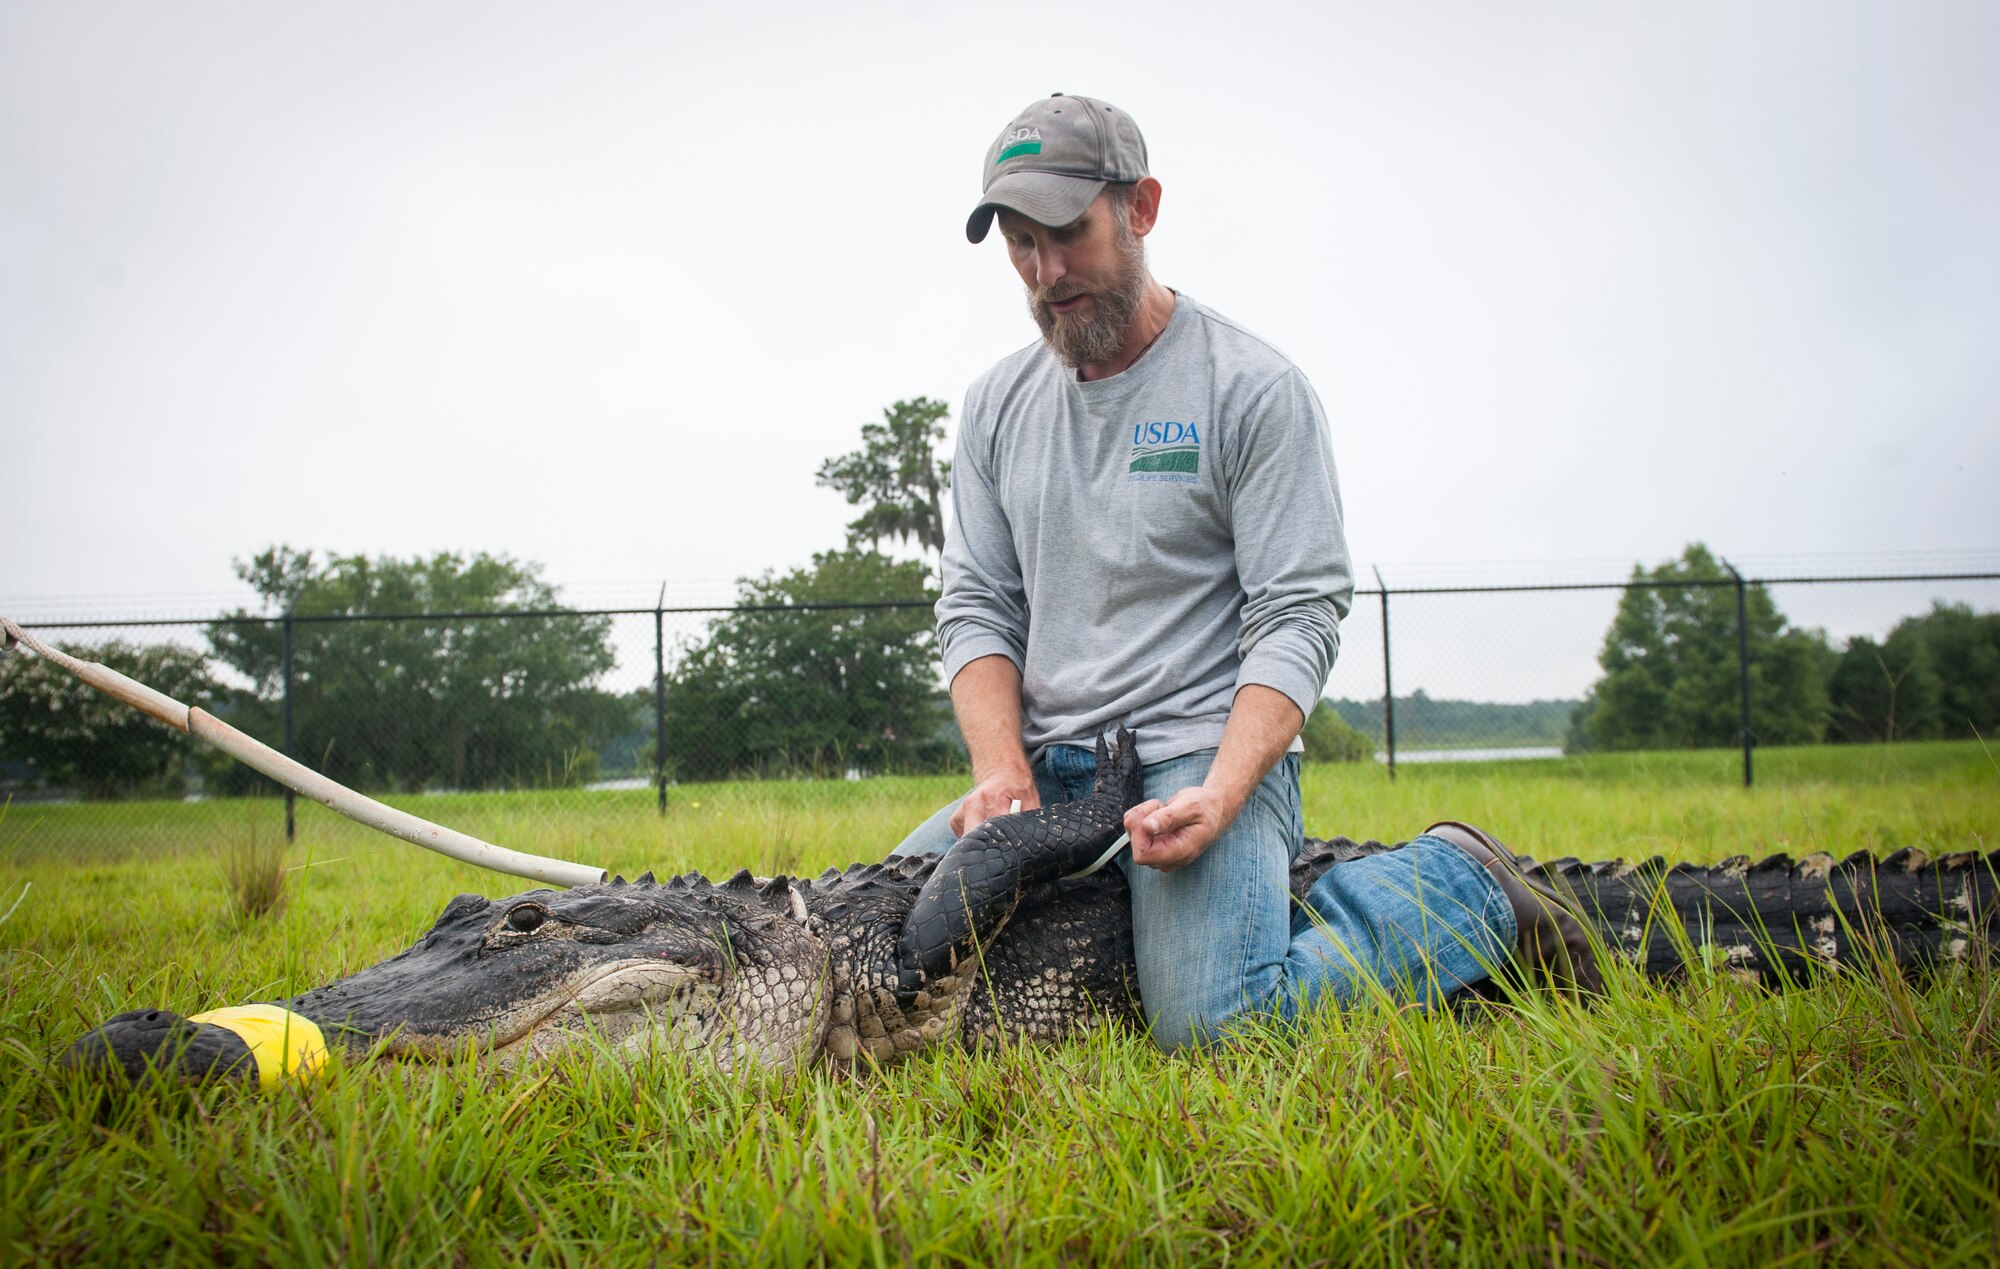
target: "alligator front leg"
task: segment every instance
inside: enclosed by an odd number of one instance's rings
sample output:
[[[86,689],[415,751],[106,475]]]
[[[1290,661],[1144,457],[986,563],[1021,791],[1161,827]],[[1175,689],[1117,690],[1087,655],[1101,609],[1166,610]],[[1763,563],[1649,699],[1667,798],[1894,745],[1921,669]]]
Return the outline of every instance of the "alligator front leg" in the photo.
[[[1143,799],[1143,780],[1132,732],[1121,728],[1114,743],[1098,739],[1096,784],[1090,797],[1075,802],[989,819],[957,841],[929,877],[907,915],[898,946],[898,998],[906,1007],[927,981],[950,974],[1001,930],[1029,888],[1076,873],[1096,862],[1123,832],[1123,814]]]

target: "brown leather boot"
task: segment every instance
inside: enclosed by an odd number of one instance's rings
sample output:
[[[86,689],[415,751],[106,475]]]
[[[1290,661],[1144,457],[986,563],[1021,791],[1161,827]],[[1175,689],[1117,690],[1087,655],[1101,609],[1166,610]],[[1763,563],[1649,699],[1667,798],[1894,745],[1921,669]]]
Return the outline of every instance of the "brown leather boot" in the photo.
[[[1596,957],[1581,920],[1572,906],[1551,889],[1522,875],[1511,852],[1482,830],[1460,822],[1448,821],[1433,825],[1424,832],[1447,840],[1482,864],[1494,878],[1512,906],[1520,934],[1512,960],[1523,977],[1569,994],[1603,995],[1604,988]]]

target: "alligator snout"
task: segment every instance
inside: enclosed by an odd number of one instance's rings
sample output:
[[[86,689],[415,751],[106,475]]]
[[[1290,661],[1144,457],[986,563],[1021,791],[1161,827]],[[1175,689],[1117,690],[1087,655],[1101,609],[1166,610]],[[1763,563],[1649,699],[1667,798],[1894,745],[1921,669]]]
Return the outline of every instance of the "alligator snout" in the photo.
[[[120,1013],[75,1041],[62,1059],[63,1066],[106,1075],[116,1071],[136,1085],[152,1070],[175,1082],[206,1083],[236,1080],[255,1085],[259,1078],[258,1067],[249,1045],[234,1032],[217,1025],[195,1022],[167,1010],[153,1009]]]

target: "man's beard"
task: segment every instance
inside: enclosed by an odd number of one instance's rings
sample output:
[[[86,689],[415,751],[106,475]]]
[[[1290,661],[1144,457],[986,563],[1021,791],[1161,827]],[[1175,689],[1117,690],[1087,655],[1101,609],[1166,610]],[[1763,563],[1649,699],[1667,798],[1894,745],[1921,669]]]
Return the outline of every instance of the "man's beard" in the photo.
[[[1114,361],[1146,295],[1150,279],[1146,269],[1143,242],[1129,230],[1121,216],[1115,237],[1116,269],[1109,289],[1093,293],[1095,316],[1086,318],[1081,310],[1059,314],[1051,311],[1050,303],[1085,293],[1083,288],[1060,285],[1044,293],[1029,288],[1027,304],[1044,337],[1059,359],[1071,368]]]

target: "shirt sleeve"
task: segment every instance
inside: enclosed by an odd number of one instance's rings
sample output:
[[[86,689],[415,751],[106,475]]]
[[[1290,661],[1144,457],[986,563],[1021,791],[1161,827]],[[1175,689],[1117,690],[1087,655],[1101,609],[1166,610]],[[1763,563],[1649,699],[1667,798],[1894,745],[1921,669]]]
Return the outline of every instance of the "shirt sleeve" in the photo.
[[[1302,374],[1294,367],[1265,390],[1245,415],[1230,463],[1230,508],[1237,570],[1246,596],[1238,645],[1241,662],[1236,687],[1254,683],[1282,692],[1309,718],[1331,671],[1339,646],[1339,623],[1351,608],[1353,582],[1328,424],[1318,399]]]
[[[992,416],[980,406],[979,384],[974,385],[955,444],[952,471],[951,512],[941,564],[942,590],[935,608],[945,678],[948,684],[971,661],[994,654],[1007,656],[1018,669],[1024,669],[1029,617],[1023,578],[1010,523],[1000,500],[995,472]]]

